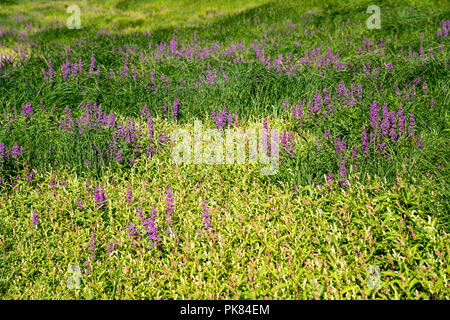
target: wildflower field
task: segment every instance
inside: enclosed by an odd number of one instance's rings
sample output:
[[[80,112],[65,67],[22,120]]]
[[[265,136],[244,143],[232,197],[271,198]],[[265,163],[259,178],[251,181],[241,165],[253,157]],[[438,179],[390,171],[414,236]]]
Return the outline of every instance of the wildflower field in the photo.
[[[0,299],[450,299],[449,238],[449,86],[450,6],[448,1],[312,1],[257,0],[153,1],[38,1],[2,0],[0,4]],[[258,131],[257,159],[267,155],[278,165],[272,174],[262,174],[265,163],[247,160],[243,163],[207,162],[195,157],[183,162],[174,162],[175,132],[193,133],[196,122],[201,124],[200,139],[187,139],[203,148],[215,148],[214,155],[222,152],[220,138],[205,140],[202,132]],[[379,6],[380,28],[368,28],[368,6]]]

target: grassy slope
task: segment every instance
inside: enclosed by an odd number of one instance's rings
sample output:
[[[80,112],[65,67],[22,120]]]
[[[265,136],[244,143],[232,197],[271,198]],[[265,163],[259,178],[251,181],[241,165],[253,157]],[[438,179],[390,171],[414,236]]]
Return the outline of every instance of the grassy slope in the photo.
[[[382,30],[369,32],[365,27],[366,9],[371,1],[354,3],[312,1],[300,2],[228,2],[165,1],[142,4],[137,1],[89,1],[89,8],[80,0],[83,30],[56,29],[36,36],[42,44],[15,76],[0,86],[0,103],[3,111],[19,108],[28,101],[37,106],[42,101],[62,114],[66,105],[75,108],[88,99],[98,101],[107,110],[113,110],[123,117],[137,116],[145,102],[156,116],[155,124],[168,132],[176,125],[162,116],[162,103],[181,97],[181,125],[210,113],[212,106],[227,106],[250,124],[261,122],[264,116],[272,113],[271,125],[292,130],[291,123],[284,118],[283,100],[312,99],[315,92],[325,86],[335,89],[339,81],[362,83],[367,94],[359,107],[342,116],[356,119],[354,125],[359,128],[368,123],[369,103],[384,99],[377,86],[381,83],[387,88],[396,83],[404,86],[420,74],[427,80],[430,93],[404,108],[414,113],[426,149],[422,152],[412,149],[413,156],[405,163],[401,157],[392,164],[375,163],[352,179],[348,190],[343,190],[336,184],[331,191],[316,188],[329,168],[337,165],[331,160],[311,159],[301,162],[310,168],[291,164],[274,179],[261,178],[256,167],[172,166],[168,155],[160,154],[154,159],[141,159],[133,169],[122,173],[116,166],[108,167],[92,181],[83,172],[69,171],[84,160],[68,156],[58,163],[35,162],[39,169],[33,188],[23,180],[2,194],[0,211],[2,215],[1,245],[3,249],[0,293],[6,298],[112,298],[114,283],[118,283],[116,298],[337,298],[448,298],[448,215],[448,170],[446,156],[448,150],[448,91],[442,88],[448,81],[448,48],[425,68],[412,61],[394,60],[399,44],[412,45],[417,52],[421,31],[431,46],[436,46],[435,34],[441,20],[450,16],[446,6],[436,2],[382,2]],[[187,42],[195,38],[220,40],[226,45],[243,41],[247,46],[266,32],[285,45],[266,48],[269,54],[305,51],[293,43],[300,39],[307,48],[325,47],[340,53],[342,61],[352,63],[356,59],[370,59],[376,63],[395,62],[396,72],[376,79],[366,78],[361,74],[328,72],[322,78],[317,70],[304,71],[293,78],[269,73],[255,63],[234,64],[229,62],[224,67],[231,80],[222,86],[202,93],[190,88],[151,95],[138,84],[87,80],[80,85],[76,82],[56,82],[52,88],[42,83],[41,69],[48,66],[49,57],[59,67],[64,48],[54,48],[52,41],[73,45],[73,53],[88,62],[92,51],[102,66],[102,73],[122,68],[123,60],[110,58],[111,46],[148,46],[148,38],[130,36],[131,30],[142,31],[152,28],[152,42],[170,41],[173,34]],[[175,215],[173,230],[178,236],[178,248],[172,252],[173,240],[163,232],[162,249],[149,251],[144,243],[132,244],[128,235],[127,222],[139,223],[136,210],[141,207],[147,212],[157,207],[160,230],[165,231],[165,191],[170,182],[174,190]],[[12,12],[23,11],[29,22],[40,23],[66,19],[65,6],[74,2],[19,2],[2,7],[0,19],[11,23]],[[207,64],[173,60],[141,63],[137,57],[131,63],[140,71],[155,69],[158,77],[163,73],[176,83],[182,76],[187,82],[196,80]],[[398,38],[398,42],[387,48],[387,57],[361,57],[354,48],[349,49],[341,37],[360,39],[364,35],[371,37]],[[305,129],[304,137],[318,137],[328,125],[334,135],[344,135],[351,142],[360,141],[360,130],[347,130],[338,121]],[[74,39],[92,37],[100,27],[124,28],[125,37],[113,40],[101,36],[87,50],[74,46]],[[48,150],[49,145],[67,145],[66,141],[21,131],[19,126],[16,136],[36,149]],[[65,283],[68,264],[82,265],[84,286],[81,290],[69,290]],[[368,265],[378,265],[383,271],[382,291],[369,290],[366,285]],[[197,231],[203,229],[201,202],[208,200],[214,231],[213,236]],[[106,209],[97,210],[89,184],[102,186],[108,197]],[[91,258],[88,246],[92,231],[96,237],[96,259]],[[0,46],[0,52],[9,54],[16,43],[13,38],[7,38],[6,46]],[[305,28],[325,31],[310,39],[300,33]],[[40,227],[34,230],[31,225],[31,212],[38,212]],[[299,31],[289,32],[286,19],[302,24]],[[118,241],[118,249],[109,257],[105,250],[112,241]],[[427,110],[430,95],[437,101],[434,112]],[[133,189],[133,203],[125,202],[127,188]],[[78,196],[84,201],[84,211],[80,213],[77,203]],[[312,150],[304,150],[298,154],[313,156]],[[51,189],[53,176],[60,185]],[[392,98],[394,110],[400,102]],[[91,261],[92,267],[83,266],[85,261]],[[350,26],[341,26],[349,18]],[[219,62],[210,61],[213,66],[219,67]],[[37,152],[28,159],[36,159]]]

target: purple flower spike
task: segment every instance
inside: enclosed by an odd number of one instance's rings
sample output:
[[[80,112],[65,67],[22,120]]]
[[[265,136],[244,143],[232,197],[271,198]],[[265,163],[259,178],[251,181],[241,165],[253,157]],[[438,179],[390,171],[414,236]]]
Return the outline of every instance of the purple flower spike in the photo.
[[[98,209],[102,209],[106,204],[106,196],[104,190],[103,190],[96,188],[94,191],[94,199],[97,205]]]
[[[203,222],[207,231],[209,232],[212,231],[210,221],[211,220],[209,216],[209,209],[207,206],[207,202],[205,199],[202,203],[203,215],[202,213],[203,220],[204,218]]]
[[[175,98],[173,105],[173,118],[176,122],[178,119],[179,103],[179,99],[177,98]]]
[[[22,115],[24,118],[28,118],[27,117],[32,115],[33,113],[33,111],[30,103],[27,103],[26,105],[22,107]]]
[[[11,153],[13,158],[17,158],[20,154],[20,150],[18,145],[14,145],[12,148]]]
[[[114,114],[111,110],[109,117],[109,128],[113,129],[115,126],[115,119]]]
[[[414,116],[411,112],[410,115],[410,127],[409,125],[410,140],[413,141],[414,139],[415,133],[415,129],[416,125]]]
[[[366,128],[364,126],[362,133],[361,132],[362,146],[362,151],[364,156],[367,157],[368,153],[368,146],[369,144],[367,136]]]
[[[173,196],[173,191],[170,186],[167,190],[166,203],[167,218],[166,223],[167,224],[171,225],[173,223],[172,220],[174,209],[174,204],[173,206],[174,201]]]
[[[32,215],[32,223],[35,228],[39,227],[38,226],[38,216],[36,212],[33,212]]]
[[[92,53],[91,58],[91,62],[89,70],[89,75],[91,76],[94,70],[95,64],[95,58],[94,53]]]
[[[132,190],[131,188],[128,188],[126,192],[126,202],[131,203],[133,199]]]
[[[128,234],[132,239],[132,241],[133,243],[140,240],[140,237],[139,232],[134,224],[130,222],[127,223],[127,228]]]

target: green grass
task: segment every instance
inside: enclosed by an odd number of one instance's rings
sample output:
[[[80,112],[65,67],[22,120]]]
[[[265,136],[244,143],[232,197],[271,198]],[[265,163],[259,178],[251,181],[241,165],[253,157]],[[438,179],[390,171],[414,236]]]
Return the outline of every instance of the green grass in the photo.
[[[449,6],[435,1],[381,1],[381,30],[367,30],[365,22],[370,1],[245,1],[51,1],[0,1],[0,54],[13,56],[13,61],[0,62],[0,141],[10,151],[16,144],[25,150],[16,158],[0,158],[0,299],[265,299],[449,299],[449,186],[448,39],[436,35],[442,21],[450,18]],[[260,128],[267,118],[269,128],[292,133],[294,146],[292,158],[281,154],[279,171],[273,177],[260,175],[261,165],[175,165],[169,155],[174,142],[157,140],[181,128],[191,129],[195,120],[201,120],[204,127],[213,128],[212,109],[218,113],[224,107],[238,118],[240,128]],[[405,118],[405,135],[397,140],[382,136],[364,152],[362,131],[371,127],[371,103],[378,102],[380,119],[384,102],[396,116],[401,108]],[[84,119],[86,102],[99,106],[105,115],[115,114],[115,126],[97,125],[95,112],[89,129],[76,122]],[[326,68],[302,62],[307,48],[309,54],[318,48],[327,60],[327,48],[340,59]],[[154,211],[160,242],[154,247],[138,214],[142,209],[148,219]],[[65,27],[67,5],[76,4],[81,8],[81,30],[71,30]],[[177,51],[198,44],[191,56],[167,54],[161,59],[157,47],[164,43],[168,52],[172,40],[177,38]],[[272,61],[283,54],[282,72],[266,67],[257,56],[254,44]],[[83,74],[63,79],[61,65],[67,61],[75,65],[82,59]],[[380,289],[368,286],[368,266],[377,266],[381,269]],[[79,289],[70,288],[68,268],[74,264],[81,269]],[[319,112],[310,112],[318,93],[323,96],[326,88],[332,104],[323,103]],[[167,224],[167,189],[173,189],[173,224]],[[74,133],[60,129],[67,120],[66,107],[72,112]],[[206,200],[213,232],[205,228],[202,205]],[[148,139],[149,125],[144,105],[152,115],[155,136],[153,142]],[[303,106],[302,122],[292,117],[291,106]],[[48,73],[51,60],[55,75],[53,82],[44,82],[43,70]],[[95,201],[95,191],[104,190],[106,199],[101,208]],[[195,59],[197,49],[204,50],[216,49],[216,54]],[[134,241],[129,229],[130,223],[135,224],[141,239]],[[175,99],[180,99],[178,119],[174,121],[172,108]],[[345,139],[346,149],[336,153],[336,139]],[[345,163],[347,186],[340,181],[342,159]],[[33,114],[24,118],[21,111],[30,102]],[[297,68],[292,74],[285,70],[287,58]],[[129,70],[127,78],[119,76],[126,59]],[[93,75],[88,73],[92,53],[96,57]],[[146,156],[149,142],[155,147],[152,157]],[[367,51],[363,37],[374,42]],[[410,123],[410,114],[414,114],[415,126]],[[124,160],[116,161],[119,149]],[[358,85],[362,86],[362,97],[358,97]],[[342,82],[349,91],[342,95]],[[422,32],[424,55],[420,54]],[[37,225],[33,224],[33,214],[37,215]]]

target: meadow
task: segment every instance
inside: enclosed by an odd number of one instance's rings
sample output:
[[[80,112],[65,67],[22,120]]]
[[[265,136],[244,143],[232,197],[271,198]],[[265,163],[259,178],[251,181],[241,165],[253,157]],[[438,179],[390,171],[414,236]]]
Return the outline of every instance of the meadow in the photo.
[[[0,4],[0,299],[365,299],[450,299],[449,241],[449,84],[450,6],[448,1],[270,1],[262,0],[244,1],[50,1],[2,0]],[[173,163],[174,130],[192,131],[196,120],[206,129],[261,130],[261,151],[271,155],[271,129],[279,130],[279,167],[274,175],[261,174],[262,164],[239,164]],[[366,21],[372,15],[366,11],[371,4],[380,7],[380,29],[368,29]],[[68,28],[68,6],[79,6],[81,28]]]

